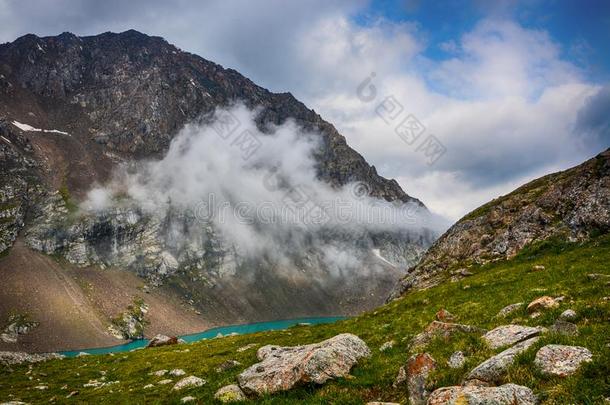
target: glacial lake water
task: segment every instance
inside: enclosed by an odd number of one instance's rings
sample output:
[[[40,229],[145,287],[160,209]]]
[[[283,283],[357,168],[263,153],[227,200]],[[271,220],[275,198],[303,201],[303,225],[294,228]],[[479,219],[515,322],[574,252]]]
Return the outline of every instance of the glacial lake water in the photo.
[[[217,327],[198,333],[180,336],[187,343],[199,341],[205,339],[215,338],[219,334],[225,336],[234,333],[240,334],[240,335],[266,331],[281,330],[300,324],[308,324],[313,325],[318,324],[333,323],[337,321],[347,319],[346,317],[316,317],[314,318],[305,318],[264,322]],[[129,343],[108,347],[58,352],[68,357],[74,357],[82,352],[87,353],[92,355],[125,352],[145,347],[149,341],[148,339],[130,341]]]

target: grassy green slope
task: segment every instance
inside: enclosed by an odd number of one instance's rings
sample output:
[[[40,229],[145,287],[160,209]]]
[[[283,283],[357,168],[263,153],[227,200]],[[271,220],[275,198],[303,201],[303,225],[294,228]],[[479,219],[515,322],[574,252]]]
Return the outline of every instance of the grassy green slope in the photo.
[[[433,319],[436,311],[445,308],[459,317],[458,322],[489,328],[512,322],[528,325],[551,325],[560,313],[570,307],[578,312],[579,337],[569,337],[547,334],[529,351],[520,356],[507,377],[507,381],[532,387],[545,404],[575,403],[590,404],[601,403],[610,393],[610,301],[604,297],[610,295],[610,289],[605,279],[589,280],[587,273],[610,273],[610,235],[605,235],[583,245],[550,241],[525,249],[515,259],[474,268],[475,275],[456,283],[447,283],[427,290],[415,292],[363,316],[334,324],[309,327],[296,327],[283,331],[222,338],[192,344],[145,350],[111,356],[93,356],[51,361],[30,366],[26,365],[0,369],[0,402],[17,399],[32,403],[45,402],[54,397],[56,402],[109,403],[180,403],[180,398],[189,395],[196,397],[201,403],[214,403],[213,394],[219,387],[235,382],[237,374],[244,368],[256,362],[255,348],[239,353],[236,349],[249,343],[291,345],[316,342],[342,332],[351,332],[366,340],[374,354],[353,369],[351,377],[328,383],[322,386],[305,386],[258,400],[266,404],[282,404],[301,401],[314,404],[340,403],[347,404],[378,400],[406,403],[406,387],[392,388],[392,383],[400,366],[404,364],[410,353],[407,342]],[[478,336],[463,334],[446,341],[436,340],[427,348],[441,367],[430,378],[430,385],[436,387],[458,384],[469,370],[496,352],[486,348]],[[574,376],[562,379],[544,377],[535,370],[532,363],[536,349],[547,343],[579,344],[590,349],[594,355],[594,361],[586,365]],[[497,312],[506,305],[522,301],[526,303],[542,295],[563,295],[568,298],[559,307],[531,320],[523,309],[504,319],[495,319]],[[200,376],[209,382],[202,387],[174,393],[171,389],[173,385],[156,385],[157,381],[167,378],[148,375],[152,370],[182,368],[190,375]],[[469,359],[462,369],[452,370],[446,366],[447,359],[456,350],[463,350]],[[106,380],[118,383],[100,388],[83,388],[84,383],[101,377],[100,371],[106,371]],[[231,359],[239,360],[243,365],[233,370],[219,373],[214,370],[222,362]],[[377,350],[381,344],[392,339],[397,342],[393,348],[384,352]],[[543,264],[547,270],[532,272],[532,265]],[[68,400],[65,395],[76,389],[80,392]],[[43,391],[33,388],[40,384],[48,385],[48,389]],[[155,384],[154,388],[143,389],[149,383]]]

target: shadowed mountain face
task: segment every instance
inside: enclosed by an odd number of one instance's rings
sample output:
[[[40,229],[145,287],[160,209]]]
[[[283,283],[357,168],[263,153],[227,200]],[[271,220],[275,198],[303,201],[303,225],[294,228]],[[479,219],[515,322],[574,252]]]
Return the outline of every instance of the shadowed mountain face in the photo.
[[[288,93],[274,94],[256,85],[239,73],[180,50],[158,37],[150,37],[132,30],[120,34],[107,33],[96,36],[80,38],[68,33],[55,37],[39,38],[33,35],[24,36],[11,43],[0,46],[0,114],[38,128],[51,128],[69,132],[84,148],[109,165],[116,159],[159,156],[166,151],[172,138],[187,122],[195,120],[221,106],[240,101],[253,108],[261,108],[257,120],[262,130],[272,124],[279,125],[292,118],[303,129],[319,132],[322,148],[317,156],[319,177],[335,186],[359,180],[370,185],[372,195],[388,200],[413,201],[395,181],[382,178],[359,154],[349,147],[335,128]],[[74,170],[65,170],[67,184],[72,191],[79,191],[87,186],[93,178],[103,179],[108,174],[96,166],[92,172],[84,174]],[[90,167],[94,163],[82,162]]]
[[[244,248],[212,222],[198,217],[196,208],[172,194],[171,185],[148,190],[155,196],[170,189],[166,207],[144,208],[136,194],[116,186],[117,172],[130,175],[145,162],[166,162],[173,143],[188,150],[188,143],[176,142],[185,125],[208,126],[219,123],[218,111],[239,104],[252,113],[252,130],[270,139],[277,136],[278,128],[298,128],[299,134],[307,134],[311,147],[312,175],[318,188],[341,196],[355,184],[364,190],[366,200],[395,207],[408,206],[418,214],[429,215],[422,202],[406,194],[395,181],[383,178],[357,152],[350,148],[335,128],[288,93],[275,94],[261,88],[237,72],[182,51],[162,40],[132,30],[119,34],[107,33],[90,37],[77,37],[68,33],[42,39],[31,34],[0,46],[0,199],[0,250],[6,258],[0,258],[1,272],[17,272],[8,263],[24,263],[14,258],[11,247],[16,239],[23,239],[20,255],[32,248],[93,272],[109,267],[134,272],[151,288],[159,288],[185,303],[185,308],[200,314],[207,322],[224,323],[318,315],[355,313],[379,305],[407,267],[414,265],[436,235],[426,227],[405,227],[353,229],[330,226],[276,232],[265,224],[255,222],[256,238],[270,241],[259,255],[244,254]],[[78,207],[95,185],[109,185],[110,201],[102,208],[84,211]],[[21,297],[22,301],[4,305],[2,311],[21,312],[29,298]],[[249,165],[246,170],[261,171],[267,162],[263,160]],[[237,132],[248,123],[238,120],[220,125],[237,126]],[[171,164],[149,166],[166,175]],[[244,195],[242,189],[231,190],[232,182],[222,186],[233,194]],[[280,176],[280,186],[291,192],[291,183]],[[34,314],[45,309],[29,308]]]
[[[408,270],[408,274],[399,282],[388,299],[394,299],[413,289],[428,288],[449,279],[456,280],[468,275],[467,267],[511,258],[529,244],[552,238],[573,241],[584,241],[590,238],[610,231],[610,148],[597,156],[573,168],[545,176],[526,184],[507,195],[497,198],[471,212],[454,225],[434,243],[417,265]]]

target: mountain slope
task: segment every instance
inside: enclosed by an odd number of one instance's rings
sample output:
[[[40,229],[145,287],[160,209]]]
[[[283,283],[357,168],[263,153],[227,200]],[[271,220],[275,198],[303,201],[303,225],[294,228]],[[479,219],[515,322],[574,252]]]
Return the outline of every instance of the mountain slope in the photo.
[[[554,237],[572,241],[581,241],[610,230],[610,149],[579,165],[562,172],[550,174],[526,184],[507,195],[494,200],[478,208],[461,219],[436,241],[417,265],[409,270],[407,275],[393,290],[390,299],[396,298],[410,290],[424,288],[437,284],[452,277],[456,279],[468,274],[466,269],[471,266],[511,258],[528,244]]]

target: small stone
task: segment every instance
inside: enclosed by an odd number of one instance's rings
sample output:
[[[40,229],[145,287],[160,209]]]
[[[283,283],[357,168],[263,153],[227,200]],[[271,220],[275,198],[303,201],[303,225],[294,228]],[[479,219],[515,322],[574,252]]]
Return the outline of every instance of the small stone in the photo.
[[[427,379],[430,374],[436,367],[436,361],[427,353],[419,353],[421,354],[416,354],[409,358],[406,365],[407,379],[407,385],[409,396],[409,403],[413,405],[425,405],[428,397],[430,393],[427,391],[426,386]]]
[[[190,376],[185,378],[184,378],[177,382],[173,388],[173,390],[180,390],[185,388],[194,387],[198,387],[203,385],[207,382],[205,380],[195,376]]]
[[[169,374],[173,376],[181,376],[186,374],[184,370],[180,369],[174,369],[170,371]]]
[[[435,316],[438,321],[445,322],[451,322],[456,320],[456,316],[451,313],[443,308],[437,312]]]
[[[570,322],[565,321],[558,319],[550,329],[552,332],[567,336],[574,336],[578,335],[578,327],[574,324]]]
[[[79,352],[76,357],[80,357],[89,356],[90,354],[86,352]]]
[[[559,319],[567,321],[569,321],[573,320],[577,318],[577,314],[574,310],[570,309],[566,309],[559,317]]]
[[[536,397],[530,388],[513,384],[507,384],[497,387],[469,386],[455,386],[439,388],[432,393],[426,405],[488,404],[501,405],[512,405],[516,404],[523,405],[534,405],[538,402]]]
[[[532,272],[536,272],[545,270],[545,266],[543,265],[534,265],[532,268]]]
[[[388,341],[384,343],[380,346],[379,351],[383,352],[390,349],[394,347],[395,342],[393,339],[392,341]]]
[[[517,303],[511,304],[501,309],[496,316],[500,318],[501,317],[502,318],[507,316],[512,313],[521,308],[524,304],[523,302],[521,302]]]
[[[393,387],[397,387],[402,384],[407,380],[407,376],[406,372],[405,367],[401,366],[399,369],[397,376],[393,384]]]
[[[228,385],[221,388],[215,393],[214,398],[224,403],[241,401],[246,399],[245,395],[239,386],[232,384],[233,385]]]
[[[169,384],[173,382],[173,380],[169,379],[165,379],[160,381],[156,384],[162,385],[166,385]]]
[[[252,348],[256,347],[258,345],[254,343],[252,343],[238,348],[237,351],[238,352],[243,352]]]
[[[465,363],[466,359],[462,351],[455,351],[450,357],[447,362],[448,366],[453,369],[461,368]]]
[[[196,398],[192,396],[187,396],[182,398],[181,397],[181,402],[184,403],[186,403],[190,402],[195,401]]]
[[[589,280],[597,280],[602,278],[606,278],[610,277],[610,275],[603,274],[599,273],[591,273],[586,275]]]
[[[532,337],[536,336],[545,331],[545,328],[539,327],[533,327],[517,325],[504,325],[496,328],[482,336],[483,340],[488,344],[490,348],[495,349],[505,346],[514,344]]]
[[[227,360],[219,365],[216,369],[216,372],[220,373],[223,372],[230,370],[240,365],[241,365],[241,363],[235,360]]]
[[[71,391],[66,397],[66,398],[70,398],[75,396],[78,395],[79,395],[79,391],[75,390],[76,391]]]
[[[574,374],[578,369],[582,363],[592,361],[592,353],[586,348],[578,346],[552,345],[548,345],[541,348],[537,353],[535,357],[534,364],[540,369],[542,373],[547,375],[564,377]]]
[[[161,370],[160,370],[150,373],[150,375],[159,376],[163,376],[168,373],[168,370],[163,369]]]
[[[559,302],[553,298],[549,296],[543,296],[536,299],[529,304],[527,308],[528,313],[540,312],[538,311],[542,310],[555,308],[559,306]]]

